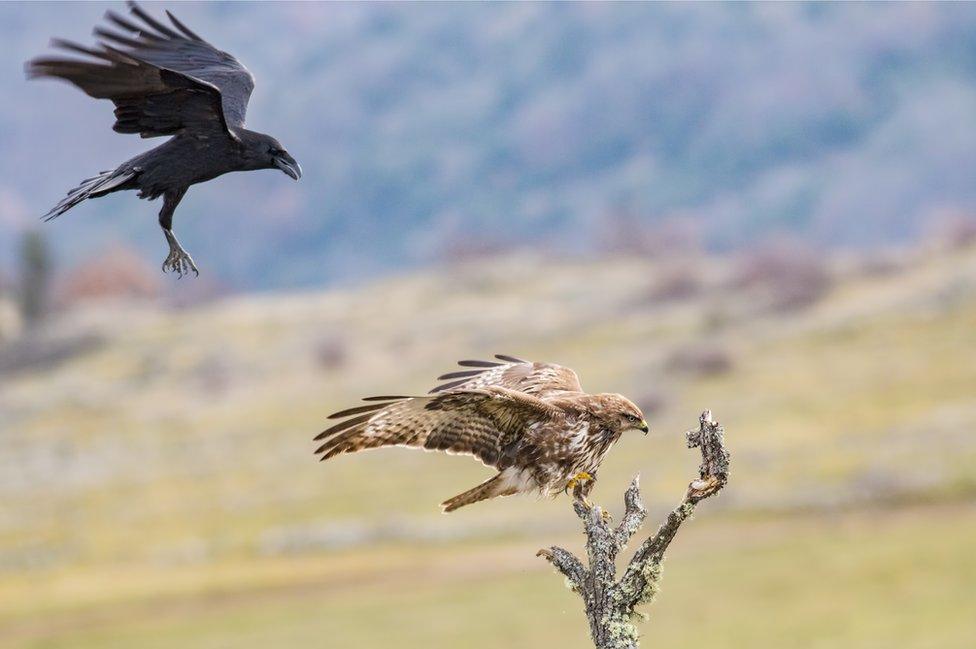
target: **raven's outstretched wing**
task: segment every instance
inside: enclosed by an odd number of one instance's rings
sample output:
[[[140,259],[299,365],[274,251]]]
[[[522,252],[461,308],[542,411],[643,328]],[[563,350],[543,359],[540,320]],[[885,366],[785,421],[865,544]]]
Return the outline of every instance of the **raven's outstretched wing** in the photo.
[[[91,58],[87,59],[40,57],[27,62],[27,77],[55,77],[70,81],[90,96],[112,100],[116,104],[114,130],[123,133],[139,133],[143,138],[169,135],[188,130],[206,131],[221,128],[234,138],[233,128],[243,127],[248,102],[254,83],[252,75],[237,59],[207,43],[167,11],[172,27],[159,22],[132,1],[129,5],[136,22],[109,10],[105,17],[126,34],[97,26],[94,33],[101,39],[96,47],[90,48],[59,39],[52,41],[53,46]]]
[[[454,390],[467,390],[491,387],[500,387],[543,398],[557,392],[581,392],[582,388],[577,375],[573,370],[556,364],[526,361],[506,355],[495,355],[497,361],[463,360],[457,364],[468,369],[452,372],[442,375],[437,379],[450,381],[431,389],[432,393]]]
[[[377,397],[369,399],[375,402],[330,415],[330,419],[344,419],[316,436],[315,440],[326,440],[317,450],[324,460],[340,454],[387,446],[403,446],[475,456],[487,465],[501,470],[511,465],[518,450],[519,441],[530,427],[549,423],[561,415],[557,408],[535,397],[503,388],[490,388],[482,390],[446,393],[422,397]]]

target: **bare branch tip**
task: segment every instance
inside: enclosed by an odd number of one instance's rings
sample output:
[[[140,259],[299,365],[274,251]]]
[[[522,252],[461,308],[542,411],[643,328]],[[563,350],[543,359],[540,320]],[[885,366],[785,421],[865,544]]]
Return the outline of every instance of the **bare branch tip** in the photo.
[[[590,522],[594,524],[600,524],[604,523],[603,511],[601,507],[597,505],[595,505],[590,508],[589,513]]]
[[[639,486],[639,474],[633,480],[630,486],[624,493],[624,500],[625,508],[628,512],[637,509],[644,509]]]

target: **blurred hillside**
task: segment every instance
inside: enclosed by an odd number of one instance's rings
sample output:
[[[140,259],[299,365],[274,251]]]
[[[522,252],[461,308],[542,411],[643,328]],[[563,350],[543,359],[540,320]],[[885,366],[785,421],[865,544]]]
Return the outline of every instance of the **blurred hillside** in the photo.
[[[576,522],[565,499],[501,498],[444,517],[436,504],[490,475],[471,459],[388,449],[317,464],[312,440],[329,413],[369,394],[425,390],[455,359],[501,352],[564,363],[578,370],[587,389],[628,393],[647,410],[653,434],[624,439],[604,464],[594,497],[618,512],[619,493],[637,471],[655,515],[678,498],[697,464],[680,435],[706,406],[725,424],[734,458],[734,477],[720,499],[704,507],[667,565],[662,599],[646,629],[665,645],[843,647],[969,647],[973,636],[970,590],[976,571],[971,549],[976,467],[976,400],[976,250],[969,239],[898,252],[823,258],[783,244],[716,258],[689,250],[653,258],[622,255],[587,263],[524,254],[447,266],[350,290],[232,298],[201,306],[175,308],[144,301],[100,302],[54,314],[44,330],[0,347],[0,439],[0,635],[23,647],[471,646],[586,645],[583,616],[534,550],[559,540],[576,548]],[[701,582],[722,583],[723,592],[701,601]],[[797,564],[817,565],[819,581],[804,575]]]
[[[677,218],[691,225],[709,247],[723,249],[788,231],[823,246],[869,246],[912,239],[925,223],[947,212],[976,210],[976,8],[971,4],[465,4],[211,3],[179,5],[178,16],[218,46],[239,55],[259,80],[249,113],[250,127],[277,135],[307,170],[302,183],[293,184],[277,172],[238,174],[191,190],[177,215],[177,230],[207,276],[237,288],[316,287],[335,280],[352,280],[452,257],[457,250],[510,247],[593,253],[620,219],[646,224]],[[21,62],[43,52],[51,35],[84,41],[106,7],[122,3],[2,3],[0,26],[5,52],[0,81],[0,270],[8,272],[17,234],[80,180],[156,143],[112,134],[110,106],[57,83],[25,83]],[[48,227],[59,257],[72,264],[117,243],[136,244],[154,261],[165,252],[155,215],[159,208],[126,193],[83,205]]]

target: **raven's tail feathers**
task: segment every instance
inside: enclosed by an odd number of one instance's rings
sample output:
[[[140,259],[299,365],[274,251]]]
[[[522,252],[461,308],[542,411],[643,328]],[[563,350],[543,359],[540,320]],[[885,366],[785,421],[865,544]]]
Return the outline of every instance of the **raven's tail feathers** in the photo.
[[[59,216],[88,198],[99,197],[118,189],[137,175],[137,170],[132,168],[124,169],[120,168],[101,172],[95,176],[84,180],[75,188],[70,190],[65,197],[46,214],[42,217],[44,221],[49,221]]]

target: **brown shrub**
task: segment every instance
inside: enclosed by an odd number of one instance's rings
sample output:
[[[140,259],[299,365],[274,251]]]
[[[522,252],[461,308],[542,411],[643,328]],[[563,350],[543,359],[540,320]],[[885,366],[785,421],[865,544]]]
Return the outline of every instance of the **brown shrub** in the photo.
[[[199,361],[193,369],[193,374],[203,392],[213,395],[219,395],[225,393],[232,384],[234,377],[232,365],[228,357],[217,353],[212,353]]]
[[[347,346],[345,341],[340,337],[335,335],[331,335],[321,339],[316,345],[315,352],[315,359],[320,367],[327,370],[335,370],[344,366],[348,359]]]
[[[763,294],[764,307],[772,311],[787,312],[803,309],[817,302],[829,292],[833,282],[828,266],[821,255],[805,247],[788,244],[774,244],[757,247],[742,256],[733,274],[731,284],[733,288],[757,290]]]
[[[700,294],[703,288],[703,283],[699,276],[692,270],[687,268],[676,268],[669,271],[655,282],[646,293],[644,301],[650,304],[676,302],[692,298]]]
[[[703,344],[678,348],[671,353],[665,362],[665,370],[698,378],[722,375],[731,371],[734,366],[734,360],[732,354],[724,348],[707,344]]]
[[[677,217],[655,220],[646,218],[627,210],[608,212],[602,219],[599,239],[601,249],[608,253],[635,255],[650,258],[667,258],[694,253],[701,250],[701,236],[692,219],[687,217]]]
[[[184,281],[173,282],[166,297],[166,305],[174,309],[190,309],[215,302],[232,293],[232,288],[208,271],[205,275],[194,276]]]
[[[905,271],[908,265],[904,256],[891,251],[881,251],[874,253],[867,253],[860,259],[858,267],[858,272],[867,277],[873,277],[882,278],[896,275]]]
[[[510,250],[511,246],[500,240],[495,238],[465,234],[455,234],[446,237],[443,241],[439,253],[440,258],[447,263],[452,264],[475,261],[497,257]]]
[[[104,340],[99,336],[92,334],[80,334],[71,336],[53,338],[42,335],[36,336],[24,336],[0,347],[0,379],[22,372],[39,372],[49,370],[73,358],[87,354],[102,347]]]
[[[942,237],[948,247],[953,250],[962,250],[976,245],[976,216],[970,215],[958,215],[948,221],[944,227],[944,232]]]
[[[69,305],[91,300],[110,299],[156,299],[160,294],[162,288],[159,269],[151,265],[137,253],[128,248],[115,246],[100,254],[86,260],[70,269],[61,277],[58,293],[62,303]]]
[[[638,397],[635,403],[640,407],[647,417],[656,416],[666,409],[668,403],[668,399],[664,393],[653,389],[649,389],[642,393],[638,393]]]

